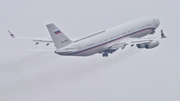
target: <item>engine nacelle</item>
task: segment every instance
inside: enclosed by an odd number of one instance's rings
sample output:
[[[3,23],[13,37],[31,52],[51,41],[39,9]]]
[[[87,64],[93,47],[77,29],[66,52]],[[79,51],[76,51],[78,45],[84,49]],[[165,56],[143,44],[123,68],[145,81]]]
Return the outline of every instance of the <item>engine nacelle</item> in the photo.
[[[143,48],[150,49],[158,46],[159,45],[159,41],[158,40],[154,40],[148,43],[136,44],[137,48],[140,48],[138,49]]]
[[[136,44],[137,48],[141,49],[139,48],[145,48],[145,45],[147,44]]]
[[[145,45],[146,50],[147,49],[151,49],[157,47],[159,45],[159,41],[158,40],[154,40],[146,44]]]

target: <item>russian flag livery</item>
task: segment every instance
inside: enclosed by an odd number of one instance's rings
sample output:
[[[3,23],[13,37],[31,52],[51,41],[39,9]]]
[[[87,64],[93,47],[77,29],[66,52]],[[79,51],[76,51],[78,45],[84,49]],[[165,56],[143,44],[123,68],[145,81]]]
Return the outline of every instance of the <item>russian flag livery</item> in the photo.
[[[58,30],[55,30],[54,33],[57,34],[61,34],[61,32],[58,28]]]

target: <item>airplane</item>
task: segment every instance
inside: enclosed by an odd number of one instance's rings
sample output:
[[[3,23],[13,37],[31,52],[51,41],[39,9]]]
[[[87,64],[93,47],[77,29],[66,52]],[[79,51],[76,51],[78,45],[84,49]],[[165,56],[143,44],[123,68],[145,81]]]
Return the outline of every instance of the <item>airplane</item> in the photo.
[[[41,42],[45,42],[47,47],[50,43],[54,43],[56,50],[54,50],[55,53],[62,56],[90,56],[95,54],[98,53],[102,54],[103,57],[108,57],[108,55],[113,53],[119,49],[124,49],[129,44],[132,48],[135,44],[137,48],[142,49],[151,49],[157,47],[159,44],[159,39],[163,39],[166,38],[165,34],[164,34],[162,29],[161,31],[161,38],[154,37],[150,38],[142,38],[145,36],[154,34],[160,23],[159,19],[158,18],[150,17],[146,17],[138,19],[137,19],[123,24],[118,26],[113,27],[109,29],[100,31],[100,32],[84,37],[73,41],[62,32],[55,24],[51,23],[52,24],[47,24],[46,26],[51,36],[52,37],[47,39],[43,38],[44,39],[37,38],[17,37],[8,30],[9,33],[12,38],[17,38],[30,39],[36,42],[35,46]]]

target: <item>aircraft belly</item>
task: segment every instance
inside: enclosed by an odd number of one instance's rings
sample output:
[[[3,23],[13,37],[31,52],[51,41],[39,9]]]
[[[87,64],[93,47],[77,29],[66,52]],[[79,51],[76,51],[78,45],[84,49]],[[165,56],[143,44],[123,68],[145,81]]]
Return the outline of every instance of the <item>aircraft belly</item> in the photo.
[[[102,47],[104,47],[104,45],[96,47],[95,48],[89,49],[85,51],[80,52],[72,55],[76,56],[88,56],[93,55],[97,53],[101,53],[102,51]]]

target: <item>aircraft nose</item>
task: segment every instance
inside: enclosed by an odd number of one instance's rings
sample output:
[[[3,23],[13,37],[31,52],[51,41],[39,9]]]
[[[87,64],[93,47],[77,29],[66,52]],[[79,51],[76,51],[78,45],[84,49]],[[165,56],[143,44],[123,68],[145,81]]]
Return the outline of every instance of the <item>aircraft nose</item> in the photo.
[[[157,20],[156,18],[158,25],[159,27],[160,22],[158,18]]]
[[[160,24],[160,22],[158,18],[156,18],[154,19],[154,23],[156,27],[157,28]]]

